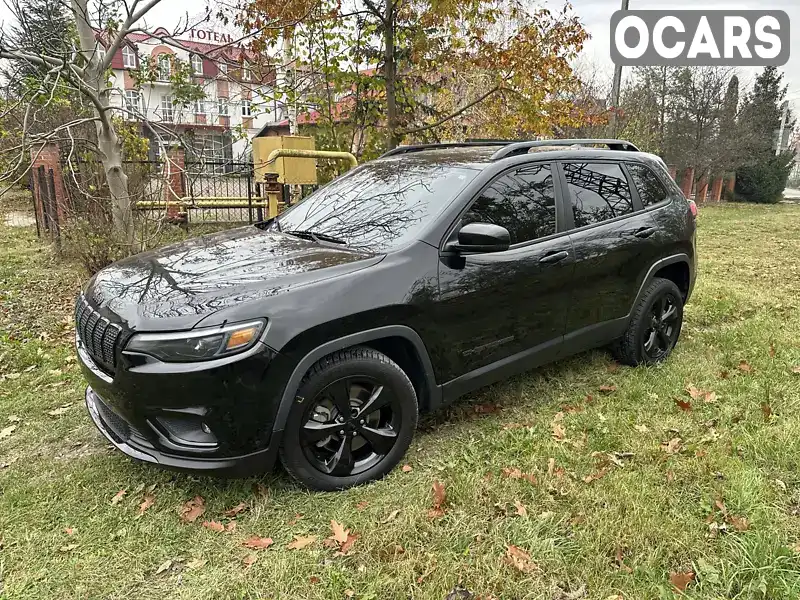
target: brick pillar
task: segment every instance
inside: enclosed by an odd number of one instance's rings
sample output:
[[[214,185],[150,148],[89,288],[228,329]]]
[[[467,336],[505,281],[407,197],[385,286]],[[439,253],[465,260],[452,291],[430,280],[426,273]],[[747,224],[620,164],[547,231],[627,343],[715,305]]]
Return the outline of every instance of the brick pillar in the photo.
[[[175,146],[168,149],[166,155],[166,161],[164,164],[164,177],[165,181],[164,190],[164,200],[168,202],[174,202],[184,197],[185,193],[184,188],[184,181],[185,155],[182,146]],[[174,204],[167,204],[167,220],[181,220],[181,208]]]
[[[687,167],[683,172],[683,176],[681,182],[681,189],[687,199],[691,197],[694,175],[695,170],[691,167]]]
[[[674,165],[670,165],[668,166],[668,170],[670,177],[674,180],[672,181],[677,181],[677,167]]]
[[[698,182],[695,200],[698,204],[699,203],[705,202],[708,192],[708,174],[703,174]]]
[[[711,196],[710,200],[713,202],[720,202],[721,198],[721,194],[723,185],[723,180],[721,176],[713,178],[711,189]]]
[[[59,223],[63,223],[66,216],[67,200],[60,160],[60,149],[58,143],[47,143],[43,147],[31,149],[31,165],[30,176],[32,181],[31,188],[34,194],[37,217],[40,223],[44,223],[44,211],[45,207],[41,205],[42,198],[46,197],[47,190],[39,190],[39,167],[44,165],[45,173],[45,181],[49,183],[49,173],[52,169],[57,214]]]

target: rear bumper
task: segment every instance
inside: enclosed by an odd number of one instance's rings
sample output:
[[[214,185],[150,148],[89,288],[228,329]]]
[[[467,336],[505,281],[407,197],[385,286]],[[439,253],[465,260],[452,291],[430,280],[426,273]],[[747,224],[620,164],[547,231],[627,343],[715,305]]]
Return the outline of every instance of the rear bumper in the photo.
[[[114,447],[131,458],[167,469],[225,477],[243,477],[263,473],[273,468],[277,453],[278,435],[273,436],[272,442],[268,447],[253,453],[239,456],[219,458],[192,458],[169,454],[157,449],[129,422],[112,409],[108,405],[91,387],[87,387],[85,397],[88,412],[95,425]]]

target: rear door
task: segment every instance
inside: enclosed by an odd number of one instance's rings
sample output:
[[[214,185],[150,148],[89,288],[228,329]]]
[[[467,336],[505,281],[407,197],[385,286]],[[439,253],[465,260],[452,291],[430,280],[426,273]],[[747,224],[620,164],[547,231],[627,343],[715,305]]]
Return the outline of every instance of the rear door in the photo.
[[[452,361],[444,374],[445,381],[538,346],[557,346],[562,339],[573,266],[572,247],[556,198],[559,193],[555,168],[551,163],[529,163],[506,171],[490,182],[471,203],[450,236],[454,238],[462,225],[472,222],[487,222],[503,226],[509,230],[511,245],[507,251],[461,255],[441,254],[439,273],[440,288],[439,323],[447,334]]]
[[[623,164],[617,161],[588,160],[560,162],[559,167],[568,206],[567,215],[575,258],[574,281],[566,327],[566,336],[582,340],[584,346],[605,342],[609,335],[618,335],[615,330],[625,327],[624,318],[630,311],[644,274],[655,261],[659,252],[656,224],[649,212],[644,210],[638,195]]]

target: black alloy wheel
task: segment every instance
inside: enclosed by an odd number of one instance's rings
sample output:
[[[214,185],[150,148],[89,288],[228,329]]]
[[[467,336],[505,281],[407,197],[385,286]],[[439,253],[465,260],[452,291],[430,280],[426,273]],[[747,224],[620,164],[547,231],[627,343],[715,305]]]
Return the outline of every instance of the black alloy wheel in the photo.
[[[649,325],[643,332],[642,341],[642,351],[649,361],[656,362],[665,357],[676,343],[680,327],[678,322],[679,316],[678,300],[670,291],[663,292],[652,304]]]
[[[300,440],[306,456],[311,464],[322,473],[340,477],[356,475],[371,468],[387,455],[397,442],[400,411],[391,388],[368,376],[343,377],[327,385],[312,401],[306,410],[306,420],[300,432]]]
[[[310,368],[300,385],[286,423],[280,448],[281,461],[289,474],[308,487],[325,491],[342,489],[381,478],[399,462],[410,445],[416,427],[418,412],[416,391],[406,373],[386,355],[371,348],[353,347],[324,357]]]

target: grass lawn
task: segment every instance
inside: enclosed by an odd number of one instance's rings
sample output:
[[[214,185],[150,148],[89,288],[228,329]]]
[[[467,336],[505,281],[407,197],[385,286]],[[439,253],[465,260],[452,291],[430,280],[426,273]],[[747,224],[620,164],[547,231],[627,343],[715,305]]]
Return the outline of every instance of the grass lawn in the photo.
[[[800,597],[800,345],[800,206],[726,206],[702,208],[699,219],[699,277],[679,345],[667,364],[653,368],[620,368],[602,351],[583,354],[466,397],[450,409],[425,418],[405,463],[382,482],[340,493],[309,493],[278,472],[253,480],[223,481],[174,474],[134,463],[110,448],[90,423],[82,405],[83,382],[72,351],[72,299],[82,276],[54,260],[30,228],[0,227],[0,598],[375,598],[425,598],[647,599],[681,597],[793,599]],[[181,520],[182,505],[200,495],[205,512],[190,524]],[[332,519],[351,531],[349,549],[329,540]],[[433,482],[442,483],[446,497],[438,512],[434,508]],[[244,545],[253,536],[272,539],[271,547],[253,550]],[[241,503],[246,507],[234,517],[224,514]]]

